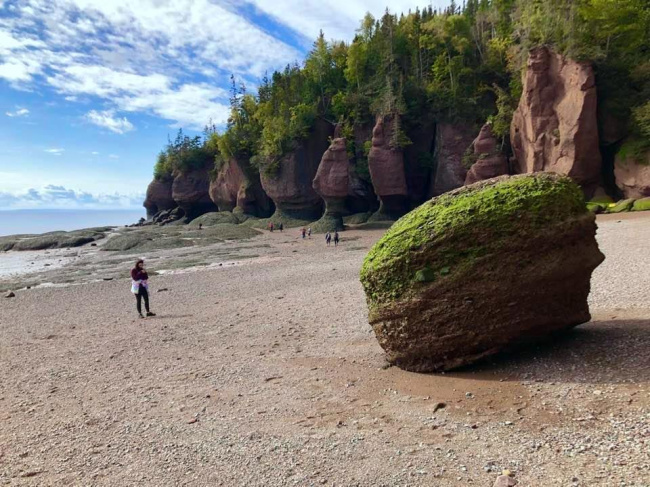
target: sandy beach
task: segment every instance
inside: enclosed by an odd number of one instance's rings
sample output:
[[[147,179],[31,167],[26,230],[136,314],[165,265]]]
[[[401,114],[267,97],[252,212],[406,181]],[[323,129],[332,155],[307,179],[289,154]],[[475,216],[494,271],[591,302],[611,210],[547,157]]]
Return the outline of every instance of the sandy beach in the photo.
[[[340,247],[326,247],[321,235],[302,241],[295,229],[190,250],[182,248],[147,254],[149,270],[167,271],[150,279],[154,318],[137,319],[127,271],[136,255],[90,250],[68,266],[21,276],[1,277],[0,284],[14,289],[59,280],[70,285],[17,290],[15,299],[0,298],[0,485],[303,486],[491,486],[504,468],[512,471],[520,486],[650,486],[650,214],[599,216],[598,242],[607,260],[594,272],[590,302],[593,320],[552,343],[539,345],[448,374],[414,374],[387,365],[367,320],[365,298],[358,277],[361,261],[382,230],[345,231]],[[181,259],[187,264],[175,270],[171,264]]]

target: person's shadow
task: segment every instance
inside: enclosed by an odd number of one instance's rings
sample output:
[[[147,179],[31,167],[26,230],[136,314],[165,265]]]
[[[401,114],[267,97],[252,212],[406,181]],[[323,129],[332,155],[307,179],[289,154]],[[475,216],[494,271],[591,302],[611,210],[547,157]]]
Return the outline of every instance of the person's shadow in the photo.
[[[469,372],[477,375],[477,379],[491,380],[490,376],[503,378],[514,381],[532,379],[543,382],[574,383],[610,383],[614,384],[650,382],[650,320],[633,320],[614,320],[590,322],[558,335],[545,342],[502,353],[477,364],[459,369],[449,374],[463,376]]]

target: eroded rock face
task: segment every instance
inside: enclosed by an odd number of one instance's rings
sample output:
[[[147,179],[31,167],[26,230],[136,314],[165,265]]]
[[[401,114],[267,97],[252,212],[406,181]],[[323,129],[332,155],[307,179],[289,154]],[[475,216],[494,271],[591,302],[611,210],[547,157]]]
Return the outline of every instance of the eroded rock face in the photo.
[[[346,148],[346,139],[338,137],[332,140],[331,144],[323,156],[316,175],[313,181],[313,188],[325,202],[325,212],[322,218],[313,225],[318,231],[321,226],[323,231],[333,231],[343,229],[343,222],[342,218],[345,212],[345,199],[348,194],[349,184],[349,160]]]
[[[154,179],[147,187],[146,196],[143,206],[146,208],[147,218],[150,219],[155,215],[161,211],[172,209],[177,206],[172,196],[172,179],[163,181]]]
[[[502,175],[508,174],[508,162],[504,153],[499,149],[497,138],[492,134],[491,124],[485,124],[481,129],[479,134],[472,144],[472,149],[474,162],[469,170],[465,179],[465,185],[469,185],[479,181],[490,179]]]
[[[474,128],[467,125],[456,125],[444,123],[439,123],[437,127],[434,159],[435,171],[431,180],[429,196],[436,196],[463,186],[467,173],[467,169],[463,164],[463,156],[476,135]]]
[[[410,130],[408,134],[411,142],[404,150],[405,173],[409,199],[409,209],[418,206],[429,198],[429,193],[431,182],[431,175],[434,164],[434,148],[436,132],[434,121],[424,120],[418,126]]]
[[[598,184],[601,170],[597,121],[597,99],[594,73],[590,65],[569,60],[545,47],[540,47],[530,51],[522,96],[513,117],[511,128],[511,140],[516,160],[516,172],[525,173],[547,171],[570,176],[590,195]]]
[[[642,198],[650,196],[650,151],[644,155],[645,160],[638,161],[630,157],[624,159],[619,155],[616,159],[614,169],[615,178],[617,187],[623,192],[625,198]]]
[[[323,201],[313,188],[312,184],[322,157],[329,145],[328,139],[333,133],[333,128],[331,124],[319,119],[316,123],[312,132],[296,149],[282,158],[279,162],[277,171],[261,170],[261,177],[262,187],[275,204],[277,217],[281,218],[282,214],[301,219],[313,219],[318,218],[322,215]]]
[[[419,371],[447,370],[467,364],[498,352],[586,322],[591,318],[587,302],[592,271],[604,260],[595,239],[595,216],[586,210],[582,191],[570,178],[550,173],[536,173],[531,175],[503,176],[461,188],[435,198],[417,208],[396,222],[368,254],[362,266],[361,278],[370,311],[369,321],[390,362],[408,370]]]
[[[408,189],[405,174],[403,150],[391,148],[390,142],[393,132],[394,119],[390,117],[377,117],[372,136],[372,147],[368,155],[368,163],[374,190],[380,200],[380,209],[372,218],[377,219],[394,219],[402,215],[406,210],[408,198]]]
[[[209,189],[210,198],[216,204],[220,211],[240,211],[246,214],[261,217],[269,216],[272,208],[272,203],[262,188],[257,174],[250,169],[247,161],[240,161],[230,157],[218,171],[215,179],[211,181]]]
[[[209,193],[210,180],[208,170],[206,169],[199,169],[189,171],[185,173],[178,173],[174,179],[172,186],[172,196],[177,205],[184,211],[185,216],[188,221],[208,212],[217,211],[217,207],[211,199]]]

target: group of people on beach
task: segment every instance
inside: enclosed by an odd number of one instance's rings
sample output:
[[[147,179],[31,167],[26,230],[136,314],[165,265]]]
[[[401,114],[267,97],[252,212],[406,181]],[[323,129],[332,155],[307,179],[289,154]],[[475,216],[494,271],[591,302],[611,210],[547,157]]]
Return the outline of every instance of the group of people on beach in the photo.
[[[268,226],[266,227],[268,228],[270,232],[274,232],[275,228],[275,224],[273,222],[269,222]],[[278,228],[280,232],[283,232],[283,229],[284,227],[282,222],[280,222],[277,228]]]
[[[327,246],[330,246],[332,240],[332,236],[330,232],[326,232],[325,238]],[[334,243],[335,247],[337,247],[339,242],[339,235],[338,231],[334,231]]]

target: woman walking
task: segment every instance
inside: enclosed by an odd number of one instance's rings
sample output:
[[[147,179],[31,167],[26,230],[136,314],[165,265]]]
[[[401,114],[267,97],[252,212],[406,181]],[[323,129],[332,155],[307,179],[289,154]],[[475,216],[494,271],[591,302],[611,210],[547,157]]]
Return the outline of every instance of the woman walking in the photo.
[[[132,292],[136,295],[137,303],[137,310],[140,318],[144,318],[141,307],[142,298],[144,299],[146,312],[146,316],[157,316],[151,312],[149,306],[148,283],[148,275],[144,267],[144,261],[141,259],[136,262],[135,267],[131,270],[132,284]]]

